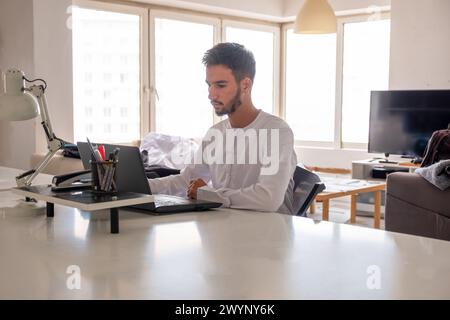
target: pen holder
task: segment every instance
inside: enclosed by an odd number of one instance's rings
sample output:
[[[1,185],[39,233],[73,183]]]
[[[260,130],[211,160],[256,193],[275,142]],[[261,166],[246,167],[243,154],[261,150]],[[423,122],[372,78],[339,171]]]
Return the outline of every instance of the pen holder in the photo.
[[[94,192],[105,193],[113,193],[117,192],[117,161],[95,161],[91,160],[92,180],[92,187]]]

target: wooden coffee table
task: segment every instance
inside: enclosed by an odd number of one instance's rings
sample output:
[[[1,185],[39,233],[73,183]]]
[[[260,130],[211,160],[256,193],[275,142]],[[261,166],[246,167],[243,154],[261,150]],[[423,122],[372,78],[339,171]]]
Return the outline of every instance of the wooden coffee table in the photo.
[[[356,223],[356,198],[358,194],[373,192],[374,194],[374,228],[380,229],[381,207],[381,192],[385,190],[386,186],[386,182],[373,182],[364,180],[352,179],[337,179],[339,178],[329,179],[324,178],[323,181],[327,187],[323,192],[316,196],[315,200],[323,203],[322,215],[322,219],[328,221],[329,219],[329,200],[341,197],[350,196],[351,198],[351,212],[350,223]]]

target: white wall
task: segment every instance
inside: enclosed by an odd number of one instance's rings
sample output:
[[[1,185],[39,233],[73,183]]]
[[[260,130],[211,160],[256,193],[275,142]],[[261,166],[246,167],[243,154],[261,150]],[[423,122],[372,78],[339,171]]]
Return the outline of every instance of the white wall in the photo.
[[[48,86],[46,93],[49,113],[53,130],[56,136],[70,142],[73,141],[73,97],[72,93],[73,89],[72,62],[72,32],[69,24],[71,0],[34,0],[34,56],[35,72],[37,77],[45,79]],[[40,127],[36,134],[36,151],[41,152],[46,152],[46,142],[44,134]]]
[[[202,0],[130,0],[136,2],[154,4],[176,7],[186,9],[200,10],[212,13],[217,13],[251,17],[258,18],[264,18],[275,21],[279,20],[283,15],[283,0]]]
[[[48,86],[46,94],[51,122],[55,134],[59,137],[71,141],[73,133],[72,108],[72,65],[71,30],[67,28],[66,21],[69,17],[66,9],[72,4],[72,0],[21,0],[17,1],[0,1],[0,69],[4,70],[10,67],[16,67],[24,71],[28,78],[41,78],[46,80]],[[0,126],[0,165],[26,169],[30,169],[30,157],[33,152],[46,152],[46,142],[43,130],[38,119],[19,122],[2,122]]]
[[[305,0],[248,0],[244,1],[240,0],[131,0],[136,2],[157,4],[164,5],[170,5],[185,8],[204,10],[216,13],[237,14],[239,15],[239,11],[249,14],[257,14],[264,15],[271,17],[275,20],[287,20],[284,18],[296,16],[303,4]],[[370,6],[385,6],[390,5],[391,0],[328,0],[335,11],[342,11],[368,8]],[[216,8],[221,8],[226,11],[217,11]],[[234,10],[235,12],[229,11]]]
[[[33,50],[33,0],[16,0],[14,1],[0,1],[0,70],[5,71],[9,68],[14,67],[24,71],[27,77],[34,78]],[[34,133],[36,124],[34,120],[12,122],[0,121],[0,165],[24,169],[29,167],[30,154],[35,148]],[[1,86],[3,93],[3,78]]]
[[[392,0],[392,6],[390,76],[390,89],[450,89],[450,0]]]
[[[380,157],[380,154],[374,155],[375,154],[370,154],[363,150],[347,149],[343,150],[339,149],[317,148],[307,147],[296,147],[295,150],[297,155],[298,161],[308,166],[315,166],[323,168],[336,168],[351,169],[352,165],[352,161],[355,161],[373,158],[374,156]]]
[[[363,9],[367,8],[371,6],[379,6],[381,7],[390,5],[391,0],[328,0],[329,3],[335,11],[343,11],[352,10]],[[303,0],[283,0],[283,17],[289,17],[296,16],[303,5],[305,1]]]

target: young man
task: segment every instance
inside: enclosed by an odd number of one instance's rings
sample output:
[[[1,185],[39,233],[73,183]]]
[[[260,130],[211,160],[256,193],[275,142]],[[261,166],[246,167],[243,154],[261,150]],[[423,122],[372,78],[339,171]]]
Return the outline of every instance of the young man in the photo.
[[[255,62],[253,54],[242,45],[234,43],[220,43],[206,52],[202,60],[206,68],[206,82],[209,92],[208,97],[218,116],[227,115],[228,119],[222,121],[209,129],[197,154],[195,163],[187,166],[179,175],[149,180],[150,187],[153,193],[181,195],[191,198],[222,202],[224,207],[295,214],[292,207],[293,175],[297,162],[294,150],[294,140],[292,131],[283,120],[255,108],[252,102],[251,94],[255,73]]]

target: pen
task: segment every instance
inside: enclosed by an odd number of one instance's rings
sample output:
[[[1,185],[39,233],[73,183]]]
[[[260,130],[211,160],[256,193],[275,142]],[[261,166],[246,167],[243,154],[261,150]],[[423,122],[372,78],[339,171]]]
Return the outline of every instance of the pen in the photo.
[[[115,170],[115,164],[113,163],[109,166],[108,179],[107,177],[106,189],[107,191],[111,190],[111,184],[112,186]]]
[[[95,158],[98,162],[102,162],[103,161],[101,153],[98,149],[95,149],[94,152]]]
[[[114,161],[118,161],[118,155],[120,151],[120,148],[115,148],[114,150],[114,154],[113,159]]]
[[[100,187],[102,191],[108,191],[107,188],[107,182],[109,174],[110,168],[110,166],[109,165],[105,165],[104,169],[104,173],[102,181],[100,183]]]
[[[96,161],[102,161],[101,155],[97,148],[94,148],[88,137],[85,139],[87,139],[88,145],[92,154],[94,157]]]
[[[98,146],[98,149],[102,158],[103,161],[107,160],[106,159],[106,157],[104,145],[103,146],[102,144]]]

